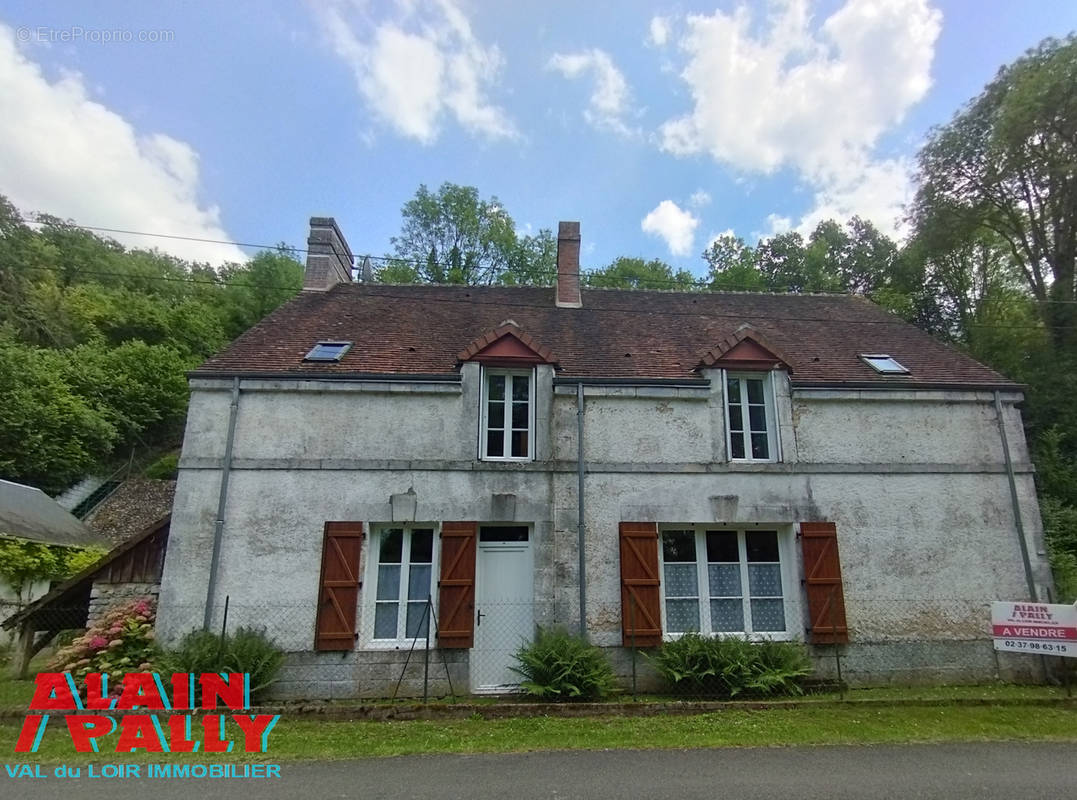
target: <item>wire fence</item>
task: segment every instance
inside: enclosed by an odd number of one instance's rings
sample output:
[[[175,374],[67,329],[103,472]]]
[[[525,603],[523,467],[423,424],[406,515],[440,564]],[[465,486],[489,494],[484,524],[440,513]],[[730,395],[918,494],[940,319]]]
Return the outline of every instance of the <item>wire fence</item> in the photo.
[[[761,698],[793,693],[832,693],[840,697],[861,687],[901,687],[908,697],[943,686],[1009,683],[1056,685],[1071,693],[1076,659],[996,651],[991,634],[989,602],[964,598],[846,598],[847,623],[838,618],[836,603],[827,630],[816,620],[816,630],[808,630],[800,608],[787,604],[779,615],[774,607],[748,598],[699,599],[697,608],[683,605],[671,613],[664,598],[659,631],[648,627],[653,609],[639,608],[632,594],[624,620],[618,608],[605,615],[592,614],[587,637],[611,664],[618,686],[617,698],[646,702],[657,698],[682,701]],[[230,596],[212,615],[211,633],[231,635],[243,627],[264,632],[286,655],[271,695],[280,700],[453,699],[486,695],[525,699],[518,654],[534,640],[537,629],[559,625],[574,634],[578,628],[578,618],[555,619],[551,603],[475,603],[470,631],[455,616],[452,629],[444,627],[441,611],[430,597],[357,604],[352,631],[326,650],[318,631],[330,630],[315,604],[244,602]],[[49,653],[86,633],[87,607],[38,609],[25,628],[12,628],[11,662],[18,663],[18,648],[28,640],[37,648],[49,643],[32,663],[39,670],[49,664]],[[163,606],[157,613],[156,634],[161,647],[175,647],[186,633],[203,627],[203,606]],[[690,641],[725,642],[724,648],[703,644],[703,652],[694,652]],[[689,678],[678,682],[671,677],[678,670]],[[100,649],[114,646],[106,633]],[[29,629],[35,634],[29,639],[16,635]],[[566,661],[552,668],[570,668]]]

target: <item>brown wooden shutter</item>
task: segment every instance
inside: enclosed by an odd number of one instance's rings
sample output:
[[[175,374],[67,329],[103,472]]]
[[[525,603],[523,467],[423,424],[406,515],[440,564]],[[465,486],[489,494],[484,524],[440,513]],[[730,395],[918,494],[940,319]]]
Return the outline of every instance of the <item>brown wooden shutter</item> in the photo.
[[[808,605],[810,641],[814,644],[833,644],[849,642],[844,600],[840,561],[835,523],[830,522],[801,522],[800,528],[805,577],[805,587]]]
[[[474,638],[474,616],[477,522],[443,522],[441,533],[441,565],[439,587],[438,644],[441,648],[472,648]]]
[[[359,567],[364,525],[359,522],[325,522],[319,600],[316,619],[315,650],[326,651],[344,651],[353,649],[356,637],[356,619],[359,588],[361,584]]]
[[[621,597],[623,642],[624,646],[650,647],[660,645],[662,640],[661,619],[661,586],[658,562],[658,532],[656,523],[620,522],[620,535]]]

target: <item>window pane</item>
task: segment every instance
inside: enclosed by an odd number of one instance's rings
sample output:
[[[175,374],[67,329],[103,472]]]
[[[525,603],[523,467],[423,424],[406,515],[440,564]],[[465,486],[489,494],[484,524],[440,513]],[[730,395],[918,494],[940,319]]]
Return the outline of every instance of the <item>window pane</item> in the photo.
[[[529,425],[528,403],[513,403],[512,408],[512,427],[518,429],[527,429]]]
[[[743,430],[742,409],[740,405],[731,405],[729,408],[730,430],[733,431],[739,431]]]
[[[377,603],[376,606],[374,630],[374,638],[379,639],[393,639],[397,638],[397,626],[398,604],[394,603]]]
[[[742,434],[735,433],[731,435],[731,442],[732,450],[731,457],[735,459],[741,459],[745,458],[744,438]]]
[[[479,531],[479,542],[527,542],[529,539],[529,529],[525,526],[482,526]]]
[[[754,404],[763,404],[764,398],[763,381],[760,379],[747,379],[745,382],[747,390],[748,402]]]
[[[377,600],[394,600],[399,599],[400,589],[400,571],[401,567],[398,565],[380,565],[378,569],[378,582],[376,596]]]
[[[712,597],[738,597],[742,595],[742,585],[739,564],[708,564],[709,592]]]
[[[749,408],[749,419],[752,432],[766,432],[767,428],[766,424],[765,411],[763,406],[750,405]]]
[[[427,606],[425,602],[414,602],[408,603],[406,613],[407,617],[406,622],[406,629],[405,636],[409,638],[425,638],[427,629],[429,624],[429,616],[426,611]]]
[[[512,385],[512,399],[515,401],[521,401],[526,402],[529,397],[529,378],[526,376],[513,376]]]
[[[752,458],[757,459],[765,459],[769,458],[769,447],[767,435],[764,433],[751,434],[752,452]]]
[[[489,375],[488,400],[503,400],[505,396],[505,384],[506,376],[502,375]]]
[[[429,529],[417,529],[412,532],[411,537],[411,542],[410,561],[413,563],[431,563],[432,559],[433,531]]]
[[[707,531],[706,536],[707,558],[708,562],[739,562],[738,534],[734,531]]]
[[[425,602],[430,593],[431,567],[429,564],[411,565],[409,572],[408,597],[409,600],[420,600]]]
[[[784,606],[783,601],[779,599],[751,600],[752,627],[754,632],[785,632]]]
[[[487,455],[491,456],[500,457],[504,455],[504,432],[490,430],[487,435]]]
[[[494,429],[504,428],[504,402],[488,402],[487,423],[489,428]]]
[[[683,563],[666,563],[664,567],[664,589],[666,597],[694,597],[698,595],[698,586],[696,566],[694,563],[687,564]]]
[[[711,623],[713,632],[739,632],[744,630],[743,615],[743,601],[738,599],[711,600]]]
[[[740,387],[740,379],[730,377],[727,382],[727,388],[728,402],[732,404],[741,402]]]
[[[403,531],[400,529],[392,529],[382,533],[379,559],[380,563],[400,563],[401,561]]]
[[[749,562],[780,562],[777,531],[751,531],[746,533],[746,540],[747,558]]]
[[[512,457],[528,457],[528,430],[522,430],[520,431],[513,431],[512,436]]]
[[[754,597],[764,596],[775,597],[781,597],[783,593],[781,579],[781,567],[777,564],[750,564],[748,568],[750,595]]]
[[[693,531],[666,531],[663,535],[663,558],[665,562],[695,562],[696,557],[695,550],[695,535]]]
[[[666,620],[669,631],[675,633],[682,633],[690,631],[699,631],[699,609],[697,600],[666,600]]]

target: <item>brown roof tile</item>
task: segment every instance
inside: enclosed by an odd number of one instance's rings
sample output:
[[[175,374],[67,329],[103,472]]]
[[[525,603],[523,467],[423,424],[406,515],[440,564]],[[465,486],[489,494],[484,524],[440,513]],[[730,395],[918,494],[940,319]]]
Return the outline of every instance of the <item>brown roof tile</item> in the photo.
[[[747,325],[787,360],[797,382],[839,383],[844,382],[984,385],[1009,384],[1001,375],[863,299],[854,296],[733,293],[584,290],[582,309],[556,308],[553,288],[439,286],[341,285],[326,293],[304,292],[275,311],[202,366],[195,374],[247,372],[416,374],[445,374],[458,368],[458,354],[511,318],[520,330],[557,354],[562,377],[697,379],[700,363]],[[338,363],[312,363],[303,360],[313,344],[326,339],[353,341],[354,345]],[[888,353],[909,369],[910,376],[881,376],[858,357],[862,353]]]

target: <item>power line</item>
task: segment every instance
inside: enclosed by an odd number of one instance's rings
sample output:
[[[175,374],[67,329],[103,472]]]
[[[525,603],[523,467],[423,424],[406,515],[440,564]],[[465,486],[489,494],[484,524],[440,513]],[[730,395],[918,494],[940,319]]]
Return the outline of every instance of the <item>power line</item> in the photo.
[[[310,254],[310,249],[294,247],[282,242],[276,245],[268,245],[117,228],[83,225],[76,222],[61,221],[61,224],[85,230],[215,244],[225,244],[268,251],[279,251]],[[675,290],[690,291],[690,287],[703,291],[709,291],[714,278],[701,277],[687,284],[673,279],[645,278],[634,279],[635,284],[658,288],[667,287]],[[365,259],[382,262],[421,265],[434,265],[451,269],[455,265],[445,262],[368,254],[360,255],[353,254],[353,258],[361,262]],[[737,290],[774,294],[789,294],[793,292],[780,290],[767,290],[756,285],[730,284],[721,287],[718,291]],[[192,279],[188,282],[221,285],[244,285],[250,288],[281,289],[294,288],[249,284],[230,284]],[[583,279],[606,276],[602,269],[580,270],[579,275]],[[1029,298],[1032,302],[1054,304],[1077,304],[1077,300],[1040,300]],[[553,277],[559,274],[557,269],[531,272],[532,276]],[[36,218],[32,219],[23,214],[22,219],[26,224],[43,225],[50,224]],[[80,274],[114,275],[120,277],[133,277],[120,273],[115,273],[80,271]],[[831,294],[837,296],[858,296],[850,292],[813,292],[813,294]],[[181,281],[185,279],[168,277],[154,278],[146,276],[142,280],[158,280]],[[592,285],[587,288],[618,288]],[[1031,326],[1002,326],[1006,327],[1028,328]],[[358,269],[353,261],[352,270]]]

